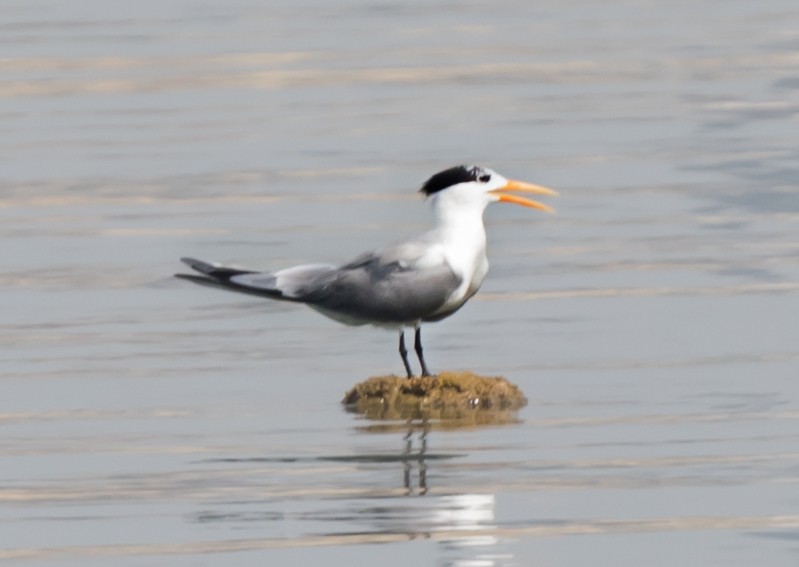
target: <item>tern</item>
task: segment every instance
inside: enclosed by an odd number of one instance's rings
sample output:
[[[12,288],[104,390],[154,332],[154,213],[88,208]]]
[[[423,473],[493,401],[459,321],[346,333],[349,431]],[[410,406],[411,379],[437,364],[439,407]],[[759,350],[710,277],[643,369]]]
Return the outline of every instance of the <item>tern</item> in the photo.
[[[489,270],[483,214],[488,205],[495,202],[511,203],[548,212],[555,210],[545,204],[513,194],[522,192],[557,197],[557,192],[544,186],[508,179],[491,169],[470,165],[460,165],[436,173],[423,184],[420,191],[431,203],[435,218],[435,227],[421,235],[363,254],[345,265],[313,264],[295,266],[269,273],[232,267],[185,257],[180,260],[199,274],[175,274],[180,278],[199,284],[272,299],[305,304],[335,321],[349,325],[373,325],[399,330],[399,352],[408,378],[413,377],[405,342],[405,329],[413,328],[415,332],[414,346],[423,376],[431,376],[422,351],[421,323],[440,321],[458,311],[479,289]]]

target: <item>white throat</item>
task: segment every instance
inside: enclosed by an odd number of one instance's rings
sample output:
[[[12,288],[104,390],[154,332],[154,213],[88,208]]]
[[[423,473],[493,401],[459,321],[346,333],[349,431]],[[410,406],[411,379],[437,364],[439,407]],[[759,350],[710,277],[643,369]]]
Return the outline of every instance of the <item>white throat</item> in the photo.
[[[488,262],[486,254],[486,234],[483,219],[483,213],[488,203],[482,199],[459,199],[460,195],[446,192],[432,197],[432,205],[436,220],[435,233],[442,247],[444,255],[451,268],[462,280],[462,284],[452,296],[451,301],[463,301],[475,293],[486,276],[488,269]]]
[[[483,214],[486,207],[486,203],[475,201],[457,202],[449,195],[434,196],[432,205],[436,223],[436,229],[446,240],[462,239],[462,247],[468,247],[467,242],[475,242],[480,243],[480,248],[484,248],[486,239],[483,218]],[[456,245],[457,241],[451,244]]]

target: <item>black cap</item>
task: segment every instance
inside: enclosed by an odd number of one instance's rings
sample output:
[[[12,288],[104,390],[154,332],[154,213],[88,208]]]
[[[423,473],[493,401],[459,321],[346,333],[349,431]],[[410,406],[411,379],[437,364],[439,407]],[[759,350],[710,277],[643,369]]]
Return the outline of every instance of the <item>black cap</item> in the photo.
[[[455,185],[466,182],[481,181],[487,181],[490,177],[482,168],[470,165],[460,165],[442,171],[434,175],[427,180],[420,190],[424,195],[429,196]]]

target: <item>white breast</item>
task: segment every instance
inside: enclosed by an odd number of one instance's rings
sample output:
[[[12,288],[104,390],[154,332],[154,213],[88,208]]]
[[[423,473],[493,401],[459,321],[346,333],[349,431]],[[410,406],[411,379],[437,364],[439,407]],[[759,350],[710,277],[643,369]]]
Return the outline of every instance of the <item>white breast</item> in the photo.
[[[459,287],[454,290],[440,310],[444,312],[458,307],[476,293],[487,275],[489,265],[485,248],[485,232],[481,231],[471,231],[457,235],[453,234],[443,239],[443,251],[447,262],[453,271],[461,280]]]

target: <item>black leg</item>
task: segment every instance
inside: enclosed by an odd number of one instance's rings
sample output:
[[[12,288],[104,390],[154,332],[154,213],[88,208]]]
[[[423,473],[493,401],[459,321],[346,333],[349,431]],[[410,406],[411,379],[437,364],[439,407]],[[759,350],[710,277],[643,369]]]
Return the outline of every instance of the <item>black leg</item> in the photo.
[[[405,345],[404,336],[404,330],[401,329],[399,336],[399,352],[402,358],[407,374],[408,379],[413,377],[411,368],[409,362],[407,358],[407,350]]]
[[[421,328],[417,327],[415,331],[415,351],[418,357],[421,366],[422,372],[422,376],[429,376],[431,375],[427,367],[423,354],[423,350],[421,342]]]

